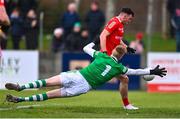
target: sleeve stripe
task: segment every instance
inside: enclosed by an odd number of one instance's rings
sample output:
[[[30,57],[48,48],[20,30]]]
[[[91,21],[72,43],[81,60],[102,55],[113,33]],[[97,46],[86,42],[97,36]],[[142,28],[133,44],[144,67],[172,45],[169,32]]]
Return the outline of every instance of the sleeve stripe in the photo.
[[[128,69],[129,68],[125,67],[123,69],[123,74],[127,73]]]
[[[93,59],[94,58],[99,54],[99,51],[95,51],[93,55]]]

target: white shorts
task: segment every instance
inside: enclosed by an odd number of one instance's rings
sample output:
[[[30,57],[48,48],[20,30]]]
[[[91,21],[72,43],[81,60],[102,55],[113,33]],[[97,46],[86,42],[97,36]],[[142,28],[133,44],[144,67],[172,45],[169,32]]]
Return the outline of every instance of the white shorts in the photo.
[[[91,89],[91,87],[84,77],[78,72],[80,71],[74,71],[70,72],[64,72],[60,74],[60,80],[62,87],[60,90],[61,96],[67,97],[71,96],[75,96],[86,93]]]

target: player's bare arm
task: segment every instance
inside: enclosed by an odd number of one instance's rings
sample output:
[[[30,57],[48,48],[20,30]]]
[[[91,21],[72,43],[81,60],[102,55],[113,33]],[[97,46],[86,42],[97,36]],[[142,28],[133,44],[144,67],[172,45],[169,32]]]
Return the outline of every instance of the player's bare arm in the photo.
[[[100,45],[103,52],[108,50],[106,48],[106,44],[107,36],[109,36],[110,35],[109,30],[108,32],[105,28],[100,35]]]
[[[0,0],[0,25],[10,26],[8,25],[10,25],[10,21],[6,12],[4,5],[4,0]]]

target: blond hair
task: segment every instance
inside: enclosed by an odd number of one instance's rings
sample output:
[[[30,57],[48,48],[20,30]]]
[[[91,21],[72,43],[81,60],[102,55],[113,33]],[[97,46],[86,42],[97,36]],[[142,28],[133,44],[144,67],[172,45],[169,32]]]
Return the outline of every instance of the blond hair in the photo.
[[[118,59],[120,59],[125,55],[123,54],[127,53],[127,51],[126,46],[122,45],[118,45],[112,52],[112,55]]]

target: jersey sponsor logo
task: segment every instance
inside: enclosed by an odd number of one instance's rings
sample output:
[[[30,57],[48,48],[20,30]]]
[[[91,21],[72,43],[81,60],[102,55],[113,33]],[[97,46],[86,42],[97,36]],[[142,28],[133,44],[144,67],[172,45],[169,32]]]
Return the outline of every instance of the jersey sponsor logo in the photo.
[[[124,33],[124,29],[123,28],[119,28],[118,30],[123,33]]]
[[[115,36],[115,39],[120,40],[122,40],[123,37],[119,36]]]
[[[108,27],[110,30],[113,26],[114,28],[114,25],[117,23],[113,21],[113,22],[108,25]]]

